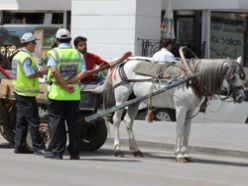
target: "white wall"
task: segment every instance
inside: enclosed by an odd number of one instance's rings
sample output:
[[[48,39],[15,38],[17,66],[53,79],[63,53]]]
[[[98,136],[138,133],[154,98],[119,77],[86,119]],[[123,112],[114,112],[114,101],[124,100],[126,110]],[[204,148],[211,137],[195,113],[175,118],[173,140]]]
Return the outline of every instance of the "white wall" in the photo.
[[[146,0],[72,0],[72,22],[71,29],[73,38],[80,35],[84,36],[88,38],[88,45],[89,51],[97,54],[107,60],[117,57],[127,50],[130,50],[137,55],[141,55],[141,42],[136,39],[139,38],[154,39],[159,38],[160,28],[160,22],[161,0],[152,0],[154,1]]]
[[[161,0],[137,0],[136,22],[136,32],[135,49],[135,54],[140,55],[141,55],[142,45],[141,41],[139,40],[138,42],[137,38],[144,39],[160,39],[161,27],[161,8],[162,10],[161,4]]]
[[[70,10],[71,8],[71,0],[0,0],[0,10]]]

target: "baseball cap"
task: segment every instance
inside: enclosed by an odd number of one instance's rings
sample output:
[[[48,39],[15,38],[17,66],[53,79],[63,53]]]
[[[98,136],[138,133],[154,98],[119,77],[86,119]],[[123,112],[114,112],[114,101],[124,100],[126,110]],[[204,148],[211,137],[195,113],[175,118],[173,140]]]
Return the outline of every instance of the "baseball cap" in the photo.
[[[56,38],[59,39],[67,39],[71,38],[70,34],[68,30],[64,28],[60,29],[59,29],[56,34]]]
[[[21,43],[28,43],[33,41],[38,40],[38,39],[34,37],[34,35],[30,32],[23,34],[21,38]]]

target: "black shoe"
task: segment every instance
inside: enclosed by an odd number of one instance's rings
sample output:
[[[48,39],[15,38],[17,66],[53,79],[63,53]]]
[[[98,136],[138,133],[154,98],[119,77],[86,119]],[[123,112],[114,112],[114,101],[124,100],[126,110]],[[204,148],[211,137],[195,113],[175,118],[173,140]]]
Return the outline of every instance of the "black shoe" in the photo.
[[[32,151],[28,149],[14,149],[14,153],[19,154],[33,154],[33,151]]]
[[[73,160],[79,160],[80,158],[78,155],[76,156],[70,156],[70,159]]]
[[[45,155],[46,151],[43,149],[38,149],[40,150],[35,150],[34,153],[36,155]]]
[[[44,156],[45,158],[54,159],[63,159],[62,155],[55,155],[51,152],[45,152]]]

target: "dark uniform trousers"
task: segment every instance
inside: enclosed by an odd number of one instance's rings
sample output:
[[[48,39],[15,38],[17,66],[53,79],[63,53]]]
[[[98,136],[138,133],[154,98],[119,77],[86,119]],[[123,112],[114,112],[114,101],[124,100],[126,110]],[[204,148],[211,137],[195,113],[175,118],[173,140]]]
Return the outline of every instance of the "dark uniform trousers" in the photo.
[[[37,102],[35,97],[22,96],[15,93],[17,112],[16,124],[15,145],[15,149],[20,150],[26,149],[26,139],[28,130],[28,128],[31,134],[32,142],[32,143],[34,151],[44,149],[44,145],[43,140],[39,131],[39,126],[40,122],[38,110]]]
[[[50,149],[54,156],[57,156],[62,157],[66,147],[66,123],[67,125],[69,136],[69,140],[68,151],[71,156],[78,156],[80,152],[81,147],[80,136],[79,112],[79,101],[61,101],[53,100],[49,99],[48,102],[49,124],[51,131],[52,136],[51,137]]]

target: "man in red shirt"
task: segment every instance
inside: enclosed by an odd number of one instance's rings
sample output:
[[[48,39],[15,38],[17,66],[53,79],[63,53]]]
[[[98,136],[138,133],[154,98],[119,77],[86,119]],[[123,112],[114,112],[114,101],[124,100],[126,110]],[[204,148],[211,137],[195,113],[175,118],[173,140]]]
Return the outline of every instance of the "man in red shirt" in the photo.
[[[92,70],[96,64],[100,66],[108,64],[107,62],[95,54],[91,53],[90,54],[87,50],[87,38],[80,36],[79,36],[74,39],[74,44],[75,48],[83,54],[85,61],[86,65],[86,69],[88,70]],[[104,79],[104,77],[100,77],[93,74],[88,76],[82,80],[80,81],[84,84],[96,84],[101,83]]]

